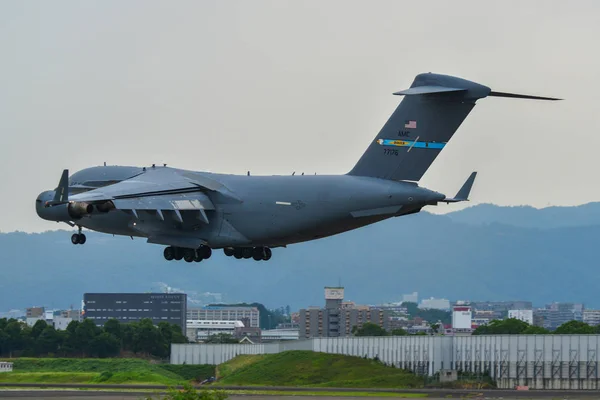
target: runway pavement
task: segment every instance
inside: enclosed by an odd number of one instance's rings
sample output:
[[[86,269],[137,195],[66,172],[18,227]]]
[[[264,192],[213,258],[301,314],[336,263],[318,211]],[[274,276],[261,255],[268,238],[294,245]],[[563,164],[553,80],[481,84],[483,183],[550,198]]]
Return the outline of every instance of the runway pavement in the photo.
[[[586,400],[600,398],[600,392],[546,391],[521,391],[523,392],[501,390],[489,391],[467,391],[436,390],[427,392],[427,399],[432,400],[465,399],[497,400],[550,399]],[[141,392],[112,392],[88,390],[60,390],[0,389],[0,399],[17,399],[22,400],[47,399],[56,400],[60,399],[75,400],[124,400],[145,399],[152,395],[153,400],[159,398],[157,393]],[[342,396],[327,396],[269,395],[262,394],[258,395],[230,395],[229,400],[299,400],[298,397],[308,400],[329,400],[386,399],[395,398],[390,396],[378,397],[374,392],[374,396],[364,397]],[[422,394],[427,391],[418,391]]]

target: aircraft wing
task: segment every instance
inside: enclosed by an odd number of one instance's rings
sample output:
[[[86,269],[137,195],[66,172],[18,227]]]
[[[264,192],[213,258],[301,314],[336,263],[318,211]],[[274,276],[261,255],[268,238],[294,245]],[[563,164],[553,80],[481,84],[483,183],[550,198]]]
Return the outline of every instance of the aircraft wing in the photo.
[[[148,168],[145,172],[132,178],[110,185],[70,196],[68,200],[72,202],[83,202],[101,204],[107,201],[111,201],[115,208],[132,214],[137,217],[140,210],[147,211],[154,211],[158,219],[165,220],[164,212],[171,212],[176,220],[183,221],[180,211],[197,211],[196,218],[205,223],[209,222],[204,210],[214,210],[215,206],[205,192],[210,191],[217,191],[227,196],[235,198],[224,185],[209,176],[199,173],[187,172],[166,168]]]
[[[150,196],[160,194],[174,193],[185,191],[191,191],[203,188],[201,185],[196,184],[191,180],[178,174],[176,170],[160,168],[158,169],[149,169],[145,172],[132,178],[107,186],[71,196],[68,200],[90,202],[112,200],[120,198]]]
[[[175,219],[184,222],[180,211],[197,211],[196,218],[205,223],[209,223],[205,210],[214,210],[215,206],[207,195],[201,192],[193,192],[187,193],[160,195],[139,197],[114,199],[112,202],[117,210],[118,209],[129,212],[137,217],[137,211],[154,211],[159,219],[164,221],[164,211],[173,212]]]
[[[178,170],[167,168],[148,168],[145,172],[129,179],[110,185],[70,196],[69,201],[88,202],[100,202],[110,200],[115,200],[159,196],[173,194],[191,193],[205,191],[218,191],[231,195],[226,187],[221,183],[201,173],[183,172]]]

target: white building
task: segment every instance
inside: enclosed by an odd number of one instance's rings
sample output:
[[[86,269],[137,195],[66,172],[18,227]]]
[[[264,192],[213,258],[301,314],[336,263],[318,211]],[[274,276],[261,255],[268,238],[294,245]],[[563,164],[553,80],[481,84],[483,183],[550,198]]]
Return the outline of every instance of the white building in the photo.
[[[60,316],[55,316],[52,322],[55,329],[58,330],[66,330],[66,329],[69,324],[69,323],[73,321],[73,318],[66,317]]]
[[[186,327],[186,335],[190,341],[201,341],[206,340],[209,336],[222,333],[228,334],[234,336],[236,328],[243,328],[244,324],[240,321],[191,320],[187,320]]]
[[[12,372],[13,368],[13,363],[11,362],[6,362],[0,361],[0,373],[3,372]]]
[[[299,340],[299,329],[273,329],[271,330],[263,330],[261,333],[261,340],[264,342],[274,341],[289,340]]]
[[[411,294],[404,294],[402,298],[402,302],[407,302],[418,303],[418,292],[414,292]]]
[[[449,310],[450,308],[450,301],[447,299],[437,299],[432,297],[428,299],[423,299],[419,305],[419,308],[424,309],[428,309]]]
[[[600,325],[600,310],[584,310],[583,313],[583,322],[593,326]]]
[[[37,321],[44,320],[49,326],[53,326],[57,330],[66,330],[68,324],[74,319],[70,318],[61,316],[55,316],[51,314],[46,314],[45,317],[47,318],[37,317],[27,317],[25,322],[29,327],[33,327]]]
[[[26,317],[25,323],[26,321],[27,326],[32,327],[34,326],[36,322],[40,320],[45,320],[41,317]]]
[[[457,305],[452,308],[452,327],[455,331],[458,330],[472,330],[472,311],[471,306],[465,305]]]
[[[472,318],[471,325],[472,323],[472,327],[478,328],[477,327],[489,324],[490,320],[489,318]]]
[[[260,317],[258,308],[250,306],[208,306],[200,308],[187,308],[187,321],[193,320],[214,321],[241,321],[248,318],[250,327],[259,327]]]
[[[520,320],[529,324],[529,325],[533,325],[533,310],[509,310],[508,313],[508,318],[514,318]]]

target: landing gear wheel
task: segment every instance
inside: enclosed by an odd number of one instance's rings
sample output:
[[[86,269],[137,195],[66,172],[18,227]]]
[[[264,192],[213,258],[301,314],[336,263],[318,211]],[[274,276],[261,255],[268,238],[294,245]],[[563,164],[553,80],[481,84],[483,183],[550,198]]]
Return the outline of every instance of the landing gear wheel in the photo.
[[[73,245],[75,245],[79,244],[79,234],[73,234],[71,237],[71,241]]]
[[[84,245],[86,241],[86,237],[85,234],[79,234],[79,244],[83,245],[83,243]]]
[[[233,256],[235,252],[233,248],[227,247],[223,249],[225,255],[229,257]]]
[[[242,251],[242,255],[244,259],[248,259],[252,257],[253,253],[253,248],[243,248]]]
[[[272,252],[270,248],[266,247],[264,249],[264,255],[263,260],[267,261],[271,258],[272,254]]]
[[[170,261],[174,259],[175,254],[174,254],[175,252],[173,248],[169,246],[165,248],[163,253],[164,257],[167,261]]]
[[[257,247],[253,249],[253,253],[252,258],[256,261],[260,261],[264,259],[264,248],[260,247]]]
[[[187,262],[193,262],[195,257],[196,257],[196,253],[194,250],[190,249],[184,249],[183,252],[183,259]]]
[[[243,253],[241,248],[235,248],[234,250],[234,254],[233,254],[236,259],[241,259],[243,257]]]
[[[183,256],[183,252],[182,249],[175,247],[174,250],[174,259],[178,261],[182,260]]]
[[[210,258],[212,254],[212,250],[210,247],[206,246],[202,246],[198,251],[201,255],[203,259],[208,259]]]
[[[200,262],[205,258],[202,255],[202,251],[200,249],[196,251],[195,252],[194,261],[196,262]]]

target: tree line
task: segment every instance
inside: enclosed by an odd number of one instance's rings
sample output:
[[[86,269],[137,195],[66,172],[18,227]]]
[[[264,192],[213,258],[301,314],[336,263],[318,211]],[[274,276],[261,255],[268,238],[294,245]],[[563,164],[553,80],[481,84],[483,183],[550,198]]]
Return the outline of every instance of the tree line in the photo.
[[[591,326],[586,323],[579,321],[570,321],[563,324],[553,331],[547,329],[542,327],[530,325],[526,322],[513,318],[501,320],[493,320],[485,325],[481,325],[473,331],[472,335],[522,334],[600,334],[600,326]],[[354,336],[403,336],[408,335],[407,331],[400,328],[389,331],[374,323],[367,322],[359,326],[353,327],[352,332]],[[436,324],[430,324],[433,334],[439,333],[441,327]],[[419,333],[418,335],[425,335],[425,333]]]
[[[162,321],[155,327],[150,319],[144,319],[139,322],[123,324],[114,319],[108,320],[103,327],[99,327],[91,320],[85,318],[82,322],[76,321],[70,322],[65,330],[57,330],[43,320],[38,320],[31,328],[20,320],[2,318],[0,322],[0,357],[37,357],[41,356],[80,357],[114,357],[125,353],[140,356],[152,356],[162,358],[170,356],[170,343],[188,343],[187,338],[182,334],[180,326]]]
[[[542,327],[530,325],[528,323],[515,318],[500,320],[494,320],[487,324],[480,326],[473,331],[473,335],[511,334],[600,334],[600,326],[591,326],[584,322],[573,320],[563,324],[553,331],[547,329]]]

